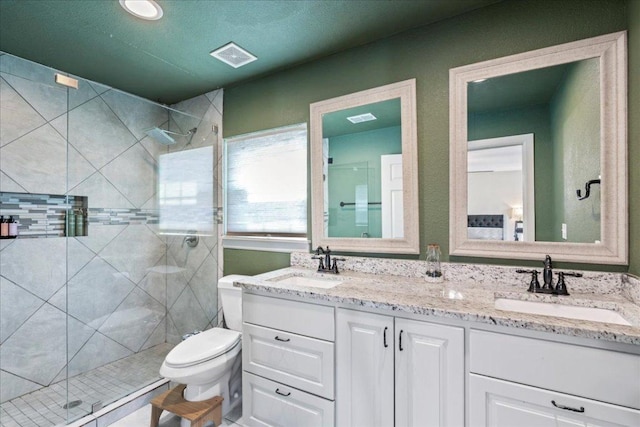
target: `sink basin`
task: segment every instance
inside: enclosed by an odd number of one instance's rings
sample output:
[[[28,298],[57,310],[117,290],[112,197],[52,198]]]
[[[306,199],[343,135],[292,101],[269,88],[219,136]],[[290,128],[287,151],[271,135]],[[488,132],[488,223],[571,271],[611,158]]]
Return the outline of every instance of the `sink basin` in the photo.
[[[499,298],[495,300],[495,308],[501,310],[566,318],[624,325],[632,325],[616,312],[612,310],[599,308],[575,306],[560,304],[531,301],[516,300],[503,298]]]
[[[337,279],[328,278],[320,277],[313,277],[293,275],[286,276],[272,279],[272,281],[277,281],[275,282],[299,286],[314,287],[318,288],[329,289],[334,287],[342,283],[342,281]]]

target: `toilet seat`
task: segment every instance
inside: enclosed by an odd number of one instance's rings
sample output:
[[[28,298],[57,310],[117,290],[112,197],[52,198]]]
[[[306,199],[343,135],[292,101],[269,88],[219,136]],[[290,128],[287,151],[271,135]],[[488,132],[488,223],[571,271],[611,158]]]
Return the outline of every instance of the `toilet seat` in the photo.
[[[212,328],[189,338],[179,344],[170,351],[165,360],[165,365],[174,368],[180,368],[187,367],[199,364],[215,358],[225,353],[237,345],[241,338],[241,334],[236,331],[220,328]]]

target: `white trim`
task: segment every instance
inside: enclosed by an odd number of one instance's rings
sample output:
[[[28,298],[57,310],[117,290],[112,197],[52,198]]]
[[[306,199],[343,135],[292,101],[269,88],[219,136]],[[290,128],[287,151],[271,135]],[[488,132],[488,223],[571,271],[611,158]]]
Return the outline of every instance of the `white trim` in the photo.
[[[294,238],[258,236],[231,236],[227,235],[222,237],[222,245],[224,249],[234,249],[253,250],[273,252],[310,252],[310,241],[306,238]]]

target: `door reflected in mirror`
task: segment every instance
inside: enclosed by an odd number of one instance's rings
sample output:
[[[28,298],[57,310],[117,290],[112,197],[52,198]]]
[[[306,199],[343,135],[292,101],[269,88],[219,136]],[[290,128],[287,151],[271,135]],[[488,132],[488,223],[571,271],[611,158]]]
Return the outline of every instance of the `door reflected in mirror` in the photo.
[[[402,146],[400,98],[388,100],[324,114],[322,118],[323,130],[323,159],[325,180],[324,195],[326,203],[324,213],[325,222],[324,227],[325,237],[386,238],[403,238],[402,183]]]

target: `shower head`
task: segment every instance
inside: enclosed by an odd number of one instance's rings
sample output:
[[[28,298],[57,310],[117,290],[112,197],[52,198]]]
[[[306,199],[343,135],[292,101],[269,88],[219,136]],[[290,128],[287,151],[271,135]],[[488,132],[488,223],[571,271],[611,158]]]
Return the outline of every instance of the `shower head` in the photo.
[[[193,137],[197,129],[197,128],[190,129],[187,134],[183,134],[170,131],[166,130],[156,127],[143,131],[148,135],[158,142],[164,145],[172,145],[176,143],[176,140],[170,135],[175,135],[185,137],[189,136]],[[189,139],[189,144],[191,141]]]

